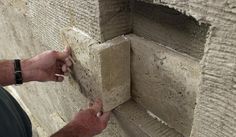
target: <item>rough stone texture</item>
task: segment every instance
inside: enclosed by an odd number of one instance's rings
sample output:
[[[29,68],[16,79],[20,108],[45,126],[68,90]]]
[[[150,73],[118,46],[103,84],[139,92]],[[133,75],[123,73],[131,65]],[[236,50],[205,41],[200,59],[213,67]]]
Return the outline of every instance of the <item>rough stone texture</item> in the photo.
[[[143,2],[134,2],[133,15],[133,29],[134,33],[138,35],[157,42],[183,53],[187,54],[200,60],[202,59],[204,52],[204,48],[205,46],[208,28],[208,25],[203,23],[200,25],[194,18],[186,16],[186,15],[173,9],[159,5],[148,4]]]
[[[132,51],[132,63],[131,67],[132,79],[132,95],[136,101],[155,114],[160,118],[166,122],[169,126],[174,128],[178,131],[182,133],[186,136],[190,135],[193,118],[193,116],[196,100],[196,95],[199,91],[200,71],[200,67],[199,62],[195,59],[189,56],[183,55],[162,45],[157,43],[151,42],[140,37],[133,35],[126,36],[131,40]]]
[[[103,101],[105,111],[109,111],[113,109],[123,103],[127,101],[130,97],[130,42],[124,36],[118,37],[112,40],[106,42],[102,44],[98,44],[98,42],[90,38],[84,34],[80,31],[75,29],[68,29],[63,32],[65,45],[71,47],[73,52],[74,57],[76,62],[74,65],[74,74],[75,78],[79,84],[82,92],[87,97],[91,99],[100,97]]]
[[[48,46],[52,49],[59,49],[60,45],[62,44],[60,40],[60,31],[66,27],[75,27],[85,32],[93,38],[101,42],[106,40],[111,39],[122,34],[130,32],[131,29],[129,12],[130,12],[129,8],[128,1],[124,0],[85,0],[72,0],[68,1],[62,0],[36,0],[28,0],[27,11],[27,16],[33,23],[32,28],[34,36],[41,41],[44,45]]]
[[[210,35],[207,41],[205,49],[204,56],[201,62],[202,75],[200,89],[201,87],[201,91],[198,100],[194,116],[193,130],[191,136],[194,137],[229,137],[236,136],[236,122],[235,118],[236,114],[235,110],[236,106],[236,100],[235,102],[236,94],[235,82],[236,72],[236,40],[236,2],[233,0],[216,1],[210,0],[185,0],[181,1],[171,0],[154,0],[153,3],[164,5],[174,8],[187,14],[192,16],[201,22],[205,22],[211,24]]]
[[[19,101],[21,101],[25,104],[27,111],[30,115],[32,120],[36,120],[32,122],[37,129],[38,130],[43,131],[43,135],[40,137],[45,137],[51,134],[56,131],[69,121],[75,113],[85,106],[87,106],[88,100],[80,94],[81,91],[76,81],[75,81],[70,77],[65,79],[65,82],[61,83],[53,83],[55,82],[43,83],[31,82],[18,87],[14,86],[10,88],[11,91],[19,94]],[[28,58],[51,48],[56,49],[60,49],[64,48],[62,44],[57,46],[56,45],[47,45],[41,43],[42,41],[41,37],[45,37],[46,34],[38,33],[38,37],[33,29],[36,27],[25,15],[27,10],[27,6],[26,1],[1,1],[0,4],[0,26],[1,30],[0,35],[0,48],[1,46],[0,55],[0,59],[12,59],[17,57],[22,58]],[[105,137],[129,137],[120,124],[118,123],[117,118],[121,119],[124,117],[118,117],[120,116],[112,117],[108,127],[102,134],[98,136]],[[50,24],[46,24],[45,23],[45,28],[41,27],[42,30],[50,30],[46,26]],[[55,39],[51,38],[51,43],[54,39],[56,43],[61,43]],[[47,122],[50,121],[50,124]],[[46,43],[49,44],[50,42]]]
[[[69,77],[62,83],[48,82],[50,83],[39,83],[35,82],[27,83],[21,86],[14,86],[9,90],[17,91],[19,96],[26,106],[35,119],[36,125],[33,121],[38,130],[43,130],[44,134],[39,137],[47,137],[51,134],[56,131],[69,121],[70,121],[74,114],[82,108],[87,107],[88,101],[85,97],[80,94],[80,89],[77,83],[73,79]],[[49,49],[48,47],[41,44],[39,40],[32,35],[31,24],[29,20],[24,15],[24,7],[22,7],[24,1],[8,1],[4,2],[0,1],[0,30],[1,28],[0,37],[0,59],[11,59],[19,57],[20,58],[28,58]],[[112,116],[111,120],[107,129],[100,135],[97,137],[129,137],[120,126],[116,118]],[[63,48],[62,44],[59,48]]]
[[[147,110],[146,110],[142,108],[136,103],[134,101],[130,100],[130,101],[124,104],[123,104],[114,110],[114,114],[117,118],[121,124],[121,125],[127,132],[132,137],[183,137],[182,135],[177,132],[173,129],[170,128],[159,121],[155,118],[148,115]]]
[[[48,49],[60,49],[64,48],[60,40],[60,30],[65,27],[76,27],[90,35],[93,38],[100,42],[130,31],[128,0],[91,0],[85,1],[79,0],[65,1],[59,0],[55,1],[35,0],[0,0],[0,26],[1,30],[0,35],[0,58],[14,58],[18,57],[23,58],[29,57]],[[210,0],[141,0],[154,4],[162,5],[173,8],[189,16],[191,16],[201,23],[205,23],[210,25],[209,34],[205,46],[204,52],[202,52],[202,43],[199,52],[203,57],[200,68],[201,72],[200,85],[200,92],[197,96],[197,103],[194,116],[193,127],[191,137],[231,137],[236,136],[236,122],[235,118],[236,114],[236,79],[236,39],[236,5],[235,0],[224,0],[220,1]],[[31,83],[19,87],[15,87],[24,102],[40,125],[49,134],[57,130],[63,121],[68,122],[76,111],[86,105],[87,101],[80,93],[81,92],[76,82],[71,78],[66,80],[64,84],[52,83]],[[118,122],[116,118],[112,117],[109,127],[101,136],[106,137],[111,136],[124,137],[128,136]],[[152,62],[151,53],[149,59],[146,54],[144,63],[148,62]],[[119,122],[125,121],[124,114],[117,118]],[[140,134],[133,130],[129,130],[128,134]],[[138,128],[141,130],[148,131],[145,124],[144,128]],[[164,54],[169,54],[171,50],[166,50]],[[143,49],[144,52],[150,50],[148,45],[147,49]],[[133,124],[127,122],[127,127]],[[176,94],[176,99],[183,98],[178,96]],[[170,29],[167,29],[169,31],[176,32]],[[187,62],[192,58],[188,57]],[[159,8],[161,13],[163,8]],[[169,47],[174,46],[169,43]],[[185,98],[186,103],[189,98]],[[128,121],[132,117],[127,117]],[[177,58],[181,55],[176,54]],[[49,126],[48,121],[52,122]],[[161,33],[167,31],[158,31]],[[150,24],[146,24],[155,26],[157,25]],[[154,42],[156,37],[153,37]],[[141,92],[146,94],[146,91]],[[174,106],[177,108],[181,106]],[[161,42],[160,40],[155,42]]]
[[[130,5],[129,4],[129,0],[97,0],[99,1],[100,19],[101,37],[101,41],[108,40],[123,34],[130,33],[132,29],[132,24],[130,15],[131,15]]]

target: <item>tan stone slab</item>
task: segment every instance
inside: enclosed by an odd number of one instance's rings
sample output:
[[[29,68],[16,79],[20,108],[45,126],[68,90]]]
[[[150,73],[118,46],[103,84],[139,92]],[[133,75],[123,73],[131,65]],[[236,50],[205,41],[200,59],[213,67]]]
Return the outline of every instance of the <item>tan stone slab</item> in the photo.
[[[76,61],[76,64],[74,64],[73,75],[79,84],[82,92],[87,98],[93,99],[98,97],[102,99],[104,104],[104,110],[106,111],[111,110],[126,101],[130,98],[130,42],[126,38],[122,36],[106,42],[102,44],[100,44],[96,41],[90,38],[84,33],[78,30],[74,29],[64,30],[63,37],[65,45],[71,46],[73,53],[73,57]]]
[[[190,135],[192,124],[194,111],[196,100],[196,95],[199,91],[200,73],[200,66],[198,61],[191,57],[180,53],[176,51],[166,47],[162,45],[131,34],[127,36],[131,41],[132,51],[131,59],[132,61],[131,65],[132,79],[132,94],[134,99],[147,109],[159,117],[167,123],[170,127],[174,128],[181,133],[186,136],[186,137]]]

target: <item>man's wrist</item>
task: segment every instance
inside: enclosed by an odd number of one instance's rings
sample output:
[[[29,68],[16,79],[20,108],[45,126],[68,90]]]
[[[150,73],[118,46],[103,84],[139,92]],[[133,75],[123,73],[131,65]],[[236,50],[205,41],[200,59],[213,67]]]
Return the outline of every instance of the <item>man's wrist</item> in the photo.
[[[31,63],[30,59],[25,59],[21,61],[21,68],[22,72],[23,82],[26,82],[33,81],[33,75],[31,65],[32,67],[32,61]]]

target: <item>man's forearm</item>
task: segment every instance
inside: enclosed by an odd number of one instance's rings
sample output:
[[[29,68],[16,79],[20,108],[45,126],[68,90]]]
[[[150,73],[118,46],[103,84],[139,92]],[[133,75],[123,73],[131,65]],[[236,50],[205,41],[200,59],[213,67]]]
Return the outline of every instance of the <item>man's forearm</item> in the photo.
[[[6,86],[10,85],[15,84],[15,78],[14,65],[14,61],[12,60],[2,60],[4,61],[0,61],[0,85],[5,86]],[[23,60],[22,62],[21,60],[21,65],[23,81],[26,82],[30,81],[31,80],[31,76],[30,76],[31,74],[29,68],[28,70],[30,63],[30,61],[28,60]]]

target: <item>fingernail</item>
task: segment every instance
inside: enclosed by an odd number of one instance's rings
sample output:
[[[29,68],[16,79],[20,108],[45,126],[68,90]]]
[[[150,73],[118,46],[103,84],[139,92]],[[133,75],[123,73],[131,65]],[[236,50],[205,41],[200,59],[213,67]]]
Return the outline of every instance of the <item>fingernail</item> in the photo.
[[[62,71],[65,72],[67,72],[67,66],[65,65],[62,66]]]
[[[69,58],[68,57],[65,61],[67,66],[70,67],[72,66],[72,60],[71,62]]]
[[[97,117],[101,117],[103,114],[103,112],[101,111],[97,113]]]

